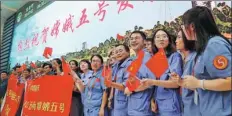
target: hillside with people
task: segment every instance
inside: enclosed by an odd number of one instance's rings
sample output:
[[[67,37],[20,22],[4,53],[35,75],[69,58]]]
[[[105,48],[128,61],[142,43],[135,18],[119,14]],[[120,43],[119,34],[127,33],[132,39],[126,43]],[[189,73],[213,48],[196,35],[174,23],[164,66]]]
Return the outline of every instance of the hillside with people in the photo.
[[[106,60],[108,53],[109,49],[113,47],[115,45],[119,43],[124,43],[128,45],[128,40],[131,33],[132,32],[136,30],[140,30],[144,31],[147,35],[148,38],[151,38],[154,32],[158,29],[163,28],[161,29],[165,29],[169,32],[175,37],[176,34],[180,27],[182,23],[182,16],[179,16],[172,21],[169,22],[165,21],[162,25],[159,20],[156,23],[153,27],[152,29],[145,29],[141,26],[136,25],[131,29],[127,30],[123,36],[124,36],[124,39],[117,40],[119,39],[112,37],[110,37],[103,42],[99,43],[99,45],[91,48],[89,49],[82,50],[77,52],[73,52],[66,54],[66,58],[69,60],[74,59],[78,60],[81,59],[89,59],[91,55],[92,54],[97,53],[101,54]],[[223,2],[216,5],[218,6],[214,8],[212,12],[213,12],[217,25],[222,34],[228,38],[231,38],[231,31],[232,22],[231,24],[232,18],[231,7],[230,7]]]

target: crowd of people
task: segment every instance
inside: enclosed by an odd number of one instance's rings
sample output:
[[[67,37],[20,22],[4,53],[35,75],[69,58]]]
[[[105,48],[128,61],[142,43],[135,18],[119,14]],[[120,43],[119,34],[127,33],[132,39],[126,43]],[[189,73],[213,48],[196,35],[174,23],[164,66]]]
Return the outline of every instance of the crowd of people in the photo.
[[[183,15],[183,24],[177,34],[175,42],[165,29],[156,30],[152,38],[147,38],[145,34],[141,31],[135,31],[130,34],[129,45],[121,44],[116,45],[109,54],[109,61],[106,63],[112,68],[112,82],[108,84],[102,75],[104,62],[102,56],[98,54],[94,54],[90,59],[83,59],[79,62],[72,60],[69,63],[72,70],[71,74],[74,80],[75,84],[73,91],[70,113],[70,116],[146,116],[227,116],[232,115],[231,109],[232,104],[231,77],[231,49],[231,42],[221,34],[218,29],[211,11],[205,7],[197,6],[186,11]],[[17,75],[20,83],[24,83],[28,80],[39,78],[45,75],[63,75],[61,59],[57,58],[49,62],[44,63],[34,70],[26,69],[21,72],[19,66],[15,66],[12,73]],[[130,65],[137,57],[134,58],[130,57],[130,48],[134,50],[137,56],[142,50],[144,53],[142,63],[135,77],[140,79],[140,86],[134,91],[130,91],[126,85],[126,82],[130,75],[127,69]],[[145,65],[152,56],[156,54],[159,49],[164,49],[168,60],[168,68],[159,78]],[[1,72],[1,98],[3,98],[7,87],[7,72]],[[21,114],[20,107],[17,116]]]

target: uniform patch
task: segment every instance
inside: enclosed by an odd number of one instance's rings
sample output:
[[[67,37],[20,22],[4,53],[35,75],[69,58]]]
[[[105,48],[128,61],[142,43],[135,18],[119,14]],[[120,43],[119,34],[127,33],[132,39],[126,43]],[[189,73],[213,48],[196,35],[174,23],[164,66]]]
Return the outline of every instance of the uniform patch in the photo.
[[[100,78],[98,78],[97,77],[96,82],[100,82]]]
[[[216,56],[213,61],[213,63],[214,67],[220,70],[221,70],[225,69],[228,65],[228,59],[224,56],[223,56],[219,55],[221,56]]]

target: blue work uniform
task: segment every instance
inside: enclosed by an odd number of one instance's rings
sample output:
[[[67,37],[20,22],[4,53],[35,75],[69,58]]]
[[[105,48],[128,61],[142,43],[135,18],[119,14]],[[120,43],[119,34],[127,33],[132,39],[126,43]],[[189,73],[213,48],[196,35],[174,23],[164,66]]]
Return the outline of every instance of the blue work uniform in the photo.
[[[83,95],[84,115],[87,116],[98,116],[102,102],[103,94],[106,89],[106,88],[104,84],[104,78],[102,76],[102,66],[97,72],[93,73],[91,77],[90,76],[88,80],[83,80],[88,82],[83,82],[86,84],[85,87]],[[104,115],[107,116],[108,113],[105,107]]]
[[[127,96],[123,93],[125,92],[117,89],[115,89],[114,94],[114,107],[113,111],[114,116],[128,116],[127,112],[128,102]],[[128,71],[127,73],[126,71],[128,66],[131,64],[132,60],[131,58],[128,58],[120,64],[118,64],[118,67],[117,72],[115,77],[116,83],[119,83],[124,85],[125,87],[126,85],[126,80],[128,79],[129,75]]]
[[[231,59],[232,55],[231,50],[231,44],[219,36],[214,36],[209,40],[205,49],[198,57],[195,65],[194,72],[194,76],[199,79],[202,80],[224,79],[228,77],[231,77],[231,63],[232,65]],[[198,103],[202,116],[231,116],[232,114],[231,110],[232,108],[232,104],[231,106],[232,100],[232,91],[213,91],[209,90],[197,89],[199,97]]]
[[[183,88],[182,89],[182,98],[183,106],[183,110],[182,112],[183,116],[201,116],[200,113],[199,106],[197,106],[194,102],[194,91],[189,89]],[[196,52],[195,51],[191,51],[187,57],[186,56],[186,61],[183,68],[183,73],[181,77],[183,78],[186,75],[192,75],[194,65],[194,61],[196,56]]]
[[[165,88],[161,86],[157,86],[156,88],[156,92],[154,94],[154,98],[158,107],[158,116],[181,116],[181,98],[178,89]],[[161,75],[160,80],[169,80],[170,76],[168,75],[172,72],[174,72],[178,74],[178,75],[182,75],[182,64],[183,64],[181,55],[177,52],[173,52],[168,58],[169,67],[165,72],[165,73]]]
[[[151,104],[152,92],[153,94],[154,87],[150,87],[150,88],[145,89],[147,90],[132,93],[128,98],[128,115],[131,116],[152,116],[154,115],[151,110]],[[155,77],[153,73],[147,68],[145,64],[151,57],[151,56],[146,50],[142,50],[144,51],[144,56],[142,64],[137,74],[135,75],[141,80],[146,78],[155,79]]]
[[[111,66],[112,72],[112,81],[116,80],[115,79],[115,78],[117,71],[118,66],[118,62],[116,62]],[[113,102],[114,98],[114,95],[113,98],[111,100],[111,108],[113,109],[109,109],[109,112],[110,116],[114,116],[114,100]],[[115,91],[115,88],[110,88],[110,90],[109,94],[110,96],[111,91]]]
[[[81,75],[80,76],[82,77],[80,77],[82,81],[83,81],[84,85],[87,85],[88,81],[89,78],[93,75],[93,71],[92,70],[88,70],[86,74],[85,73],[81,73]],[[84,105],[84,101],[83,101],[85,96],[83,95],[85,94],[81,94],[82,105],[83,103]]]

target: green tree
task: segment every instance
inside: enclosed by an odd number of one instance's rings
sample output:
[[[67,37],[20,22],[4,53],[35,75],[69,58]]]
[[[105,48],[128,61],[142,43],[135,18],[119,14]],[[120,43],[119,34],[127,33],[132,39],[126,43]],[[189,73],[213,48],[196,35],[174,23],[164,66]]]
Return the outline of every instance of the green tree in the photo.
[[[110,41],[107,39],[104,43],[104,45],[105,47],[110,45]]]

